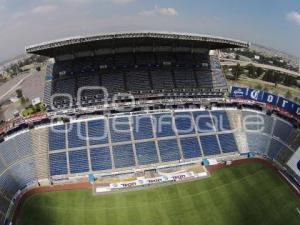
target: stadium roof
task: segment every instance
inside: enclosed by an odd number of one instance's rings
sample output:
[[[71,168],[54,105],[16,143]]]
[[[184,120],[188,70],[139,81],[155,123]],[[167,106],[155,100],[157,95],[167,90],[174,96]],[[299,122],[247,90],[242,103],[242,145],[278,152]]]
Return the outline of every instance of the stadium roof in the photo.
[[[247,48],[251,44],[242,41],[214,36],[197,34],[166,32],[128,32],[126,33],[113,33],[74,37],[51,41],[29,46],[25,48],[27,53],[38,54],[53,57],[66,54],[71,54],[75,52],[90,50],[97,50],[103,48],[116,48],[125,47],[148,46],[163,46],[186,47],[194,47],[210,49],[235,48]]]

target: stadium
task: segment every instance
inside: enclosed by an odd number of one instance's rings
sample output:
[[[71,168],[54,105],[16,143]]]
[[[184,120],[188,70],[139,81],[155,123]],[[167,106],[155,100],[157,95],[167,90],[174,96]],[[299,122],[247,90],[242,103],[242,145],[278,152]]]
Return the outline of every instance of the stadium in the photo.
[[[0,159],[0,224],[182,224],[298,224],[300,211],[299,195],[300,191],[300,106],[289,100],[273,94],[245,87],[229,86],[222,71],[218,55],[220,50],[228,48],[249,48],[249,43],[241,41],[205,35],[152,32],[116,33],[69,38],[26,47],[26,53],[48,56],[52,60],[47,66],[43,101],[48,111],[30,118],[9,123],[1,128]]]

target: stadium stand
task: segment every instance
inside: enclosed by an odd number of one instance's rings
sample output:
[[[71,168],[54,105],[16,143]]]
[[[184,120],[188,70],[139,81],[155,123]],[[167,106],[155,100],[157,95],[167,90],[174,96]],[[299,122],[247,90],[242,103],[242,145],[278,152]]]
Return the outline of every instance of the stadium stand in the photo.
[[[69,151],[68,153],[69,157],[70,171],[72,173],[79,173],[88,172],[89,170],[89,166],[87,150],[85,149],[81,150]]]
[[[300,131],[285,120],[275,115],[266,115],[263,111],[221,107],[211,107],[210,101],[224,103],[224,94],[228,89],[226,80],[222,72],[218,57],[209,51],[223,48],[248,47],[249,43],[212,37],[172,34],[163,34],[151,33],[118,34],[74,39],[28,47],[26,52],[53,57],[55,62],[48,65],[46,71],[44,98],[45,105],[50,106],[51,95],[60,93],[70,95],[55,97],[54,104],[58,109],[49,109],[49,115],[54,115],[56,121],[29,128],[25,128],[5,134],[0,145],[0,224],[4,223],[10,205],[14,205],[15,194],[32,186],[36,186],[43,182],[53,183],[66,182],[70,179],[81,179],[93,174],[114,174],[125,171],[171,164],[198,162],[204,158],[226,157],[236,155],[247,155],[252,152],[288,167],[287,162],[293,158],[300,145]],[[146,104],[145,108],[135,108],[128,112],[118,113],[118,103],[130,105],[120,94],[118,101],[112,103],[112,96],[117,93],[132,94],[136,99],[135,106]],[[99,90],[85,90],[77,100],[77,91],[83,86],[105,86],[108,90],[108,103],[113,105],[113,110],[104,109],[104,93]],[[60,109],[70,110],[71,120],[60,120],[66,113]],[[248,124],[247,121],[258,122],[261,117],[264,124]],[[77,47],[84,52],[76,52],[70,56],[70,49],[75,51]],[[97,105],[97,110],[86,111],[85,107],[95,107]],[[107,42],[101,42],[101,38],[106,38]]]
[[[178,112],[174,114],[176,129],[176,130],[179,135],[190,134],[194,134],[195,132],[194,126],[193,123],[193,119],[191,113],[187,112]]]
[[[133,133],[134,139],[137,140],[145,139],[149,139],[153,138],[153,134],[152,119],[149,115],[142,115],[140,116],[136,116],[132,117]]]
[[[50,151],[53,150],[65,149],[66,147],[66,138],[65,133],[66,133],[65,129],[65,125],[61,125],[57,126],[49,127],[49,132],[49,149]]]
[[[201,157],[202,155],[201,150],[198,139],[197,137],[188,137],[186,138],[181,138],[180,141],[183,153],[183,157],[186,159]]]
[[[210,112],[204,111],[195,111],[197,112],[193,112],[193,114],[197,130],[200,133],[213,132],[215,131],[215,127],[211,117],[209,113]]]
[[[131,141],[131,134],[130,129],[129,118],[127,117],[114,117],[109,119],[111,139],[113,143]]]
[[[52,176],[66,174],[68,174],[68,172],[67,157],[66,152],[61,152],[59,153],[55,153],[49,154],[49,158],[50,174]]]
[[[238,152],[238,149],[234,135],[235,134],[229,133],[225,133],[227,134],[219,134],[218,136],[218,140],[219,138],[221,148],[223,153],[236,152]]]
[[[158,163],[159,161],[157,153],[157,151],[155,143],[152,141],[148,141],[150,142],[146,142],[136,143],[135,145],[138,162],[139,165],[144,165]]]
[[[202,146],[203,152],[205,156],[217,155],[221,153],[220,150],[219,144],[217,139],[216,135],[209,135],[205,136],[200,136],[201,146]]]
[[[178,160],[181,158],[180,156],[178,144],[176,139],[171,139],[167,140],[162,140],[158,141],[158,144],[161,158],[163,162],[174,161]]]
[[[0,193],[2,205],[1,211],[5,214],[7,207],[6,199],[12,199],[17,191],[24,189],[28,185],[35,185],[40,180],[47,179],[54,180],[93,172],[110,171],[148,165],[172,162],[178,162],[182,160],[195,160],[201,157],[213,157],[225,154],[231,154],[253,152],[267,157],[280,163],[284,166],[300,146],[299,136],[300,132],[281,119],[253,111],[230,109],[232,110],[220,110],[202,111],[190,109],[181,110],[166,110],[162,112],[155,110],[147,113],[141,112],[119,116],[113,115],[107,117],[99,116],[83,119],[64,125],[48,125],[16,134],[0,144]],[[255,116],[249,120],[257,121],[257,116],[261,115],[266,124],[262,133],[255,130],[261,126],[249,127],[246,122],[246,130],[242,129],[232,130],[232,128],[243,122],[243,118],[250,114]],[[215,123],[212,117],[220,118],[224,116],[224,130]],[[289,129],[288,137],[282,132],[275,129],[282,129],[283,125]],[[159,130],[156,122],[160,118],[164,122],[161,130]],[[114,119],[119,123],[115,126],[122,131],[115,131],[113,124]],[[78,137],[78,133],[83,133],[83,140]]]
[[[128,144],[124,145],[117,145],[113,146],[113,155],[115,167],[118,168],[131,167],[136,165],[133,150],[132,144]]]
[[[279,138],[283,141],[286,141],[288,138],[292,130],[292,125],[291,125],[288,123],[279,119],[276,119],[275,124],[273,135],[274,136]]]
[[[77,92],[81,87],[92,86],[101,86],[106,87],[110,96],[117,93],[137,93],[154,90],[164,93],[169,91],[180,90],[181,93],[184,90],[198,89],[198,91],[215,89],[222,92],[227,89],[227,83],[217,63],[218,59],[214,57],[209,57],[208,53],[200,55],[195,53],[194,54],[182,52],[176,54],[165,52],[154,53],[152,52],[145,52],[141,53],[123,53],[112,55],[106,55],[90,57],[82,57],[70,60],[58,61],[53,65],[48,68],[47,84],[44,95],[48,99],[46,105],[50,104],[50,98],[51,94],[67,94],[71,96],[73,100],[77,98]],[[82,106],[92,106],[97,103],[101,104],[103,97],[103,93],[98,90],[87,90],[82,93]],[[54,105],[59,109],[69,107],[70,102],[68,97],[61,96],[54,99]],[[213,64],[211,69],[209,64]],[[146,61],[150,59],[150,62]]]
[[[155,128],[156,137],[160,137],[175,136],[174,127],[174,123],[172,117],[173,116],[169,113],[161,113],[159,114],[153,114],[153,116],[155,119],[155,123],[154,130]]]
[[[112,164],[111,159],[110,150],[108,146],[104,147],[92,148],[90,149],[91,167],[93,171],[95,171],[112,169]]]
[[[108,144],[108,128],[106,119],[102,119],[98,120],[87,121],[88,133],[89,145],[93,145]]]

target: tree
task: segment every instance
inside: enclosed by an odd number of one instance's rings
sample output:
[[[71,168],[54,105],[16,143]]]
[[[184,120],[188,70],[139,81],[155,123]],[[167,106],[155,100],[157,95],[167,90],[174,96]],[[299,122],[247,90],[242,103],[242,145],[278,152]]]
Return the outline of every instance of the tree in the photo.
[[[27,104],[26,103],[26,99],[23,95],[20,99],[20,103],[23,105]]]
[[[262,90],[262,85],[261,84],[257,84],[255,87],[255,89]]]
[[[256,72],[256,73],[258,77],[262,75],[264,71],[261,67],[257,67]]]
[[[292,95],[290,91],[288,90],[285,95],[286,98],[289,99],[293,96]]]
[[[254,68],[253,64],[249,64],[247,67],[249,73],[249,77],[252,78],[256,78],[255,70],[255,66]]]
[[[22,98],[23,96],[22,89],[18,89],[16,90],[17,98]]]
[[[240,76],[243,72],[243,69],[240,65],[240,63],[238,63],[237,66],[236,66],[234,71],[233,72],[234,77],[235,75],[235,80],[238,80]]]
[[[279,76],[278,78],[278,73],[275,74],[274,70],[273,73],[273,77],[275,86],[276,88],[278,84],[278,80]]]
[[[267,86],[265,85],[263,89],[264,91],[268,92],[269,90]]]

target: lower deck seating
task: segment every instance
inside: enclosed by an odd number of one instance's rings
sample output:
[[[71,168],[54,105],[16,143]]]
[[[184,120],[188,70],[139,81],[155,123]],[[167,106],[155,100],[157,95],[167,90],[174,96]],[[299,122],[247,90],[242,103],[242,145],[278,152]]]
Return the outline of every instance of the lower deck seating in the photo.
[[[159,114],[153,114],[154,122],[154,126],[155,132],[157,137],[164,137],[171,136],[175,136],[174,128],[175,128],[172,115],[169,113],[161,113]]]
[[[215,131],[215,127],[211,117],[209,113],[210,112],[204,111],[195,111],[197,112],[193,112],[193,114],[197,130],[200,133],[210,133]]]
[[[131,141],[131,133],[130,129],[129,118],[127,117],[115,117],[109,119],[109,123],[111,138],[112,143],[120,142]]]
[[[21,187],[23,188],[24,187],[37,179],[35,173],[35,166],[32,158],[27,158],[25,159],[24,159],[18,163],[13,167],[10,170],[11,173],[18,182],[20,186]]]
[[[11,170],[7,170],[4,174],[1,175],[0,180],[0,192],[4,194],[7,198],[12,199],[15,194],[16,194],[19,189],[24,188],[18,183],[19,182],[15,180],[13,174],[9,171]]]
[[[150,139],[154,137],[153,133],[152,118],[148,115],[141,115],[139,116],[134,116],[132,117],[133,135],[135,140],[148,139]]]
[[[90,145],[94,145],[107,144],[108,142],[108,136],[109,132],[108,129],[107,120],[105,119],[101,119],[97,120],[87,121],[88,137],[89,143]]]
[[[272,155],[276,155],[276,160],[282,164],[280,165],[286,165],[286,164],[290,158],[291,158],[294,153],[293,151],[292,151],[288,148],[284,146],[278,153],[277,155],[275,154]],[[271,151],[271,148],[268,150]]]
[[[105,147],[91,148],[90,150],[91,166],[93,171],[105,170],[112,169],[112,163],[109,146]]]
[[[202,155],[201,150],[198,139],[197,137],[188,137],[186,138],[181,138],[180,141],[182,149],[183,155],[184,158],[187,159],[199,157],[203,156]]]
[[[222,131],[231,130],[230,123],[226,111],[220,110],[221,111],[217,110],[219,111],[212,111],[211,113],[212,119],[214,123],[215,127],[217,131]]]
[[[163,162],[173,161],[180,160],[181,157],[180,156],[178,144],[176,139],[172,139],[168,140],[162,140],[158,141],[158,144],[161,158]]]
[[[57,126],[49,127],[48,130],[49,150],[49,151],[63,149],[67,148],[66,147],[65,129],[65,125],[59,125]]]
[[[221,148],[223,153],[236,152],[238,152],[238,148],[234,135],[231,133],[225,134],[219,134],[218,136],[220,143]]]
[[[131,144],[127,144],[125,145],[117,145],[113,146],[113,154],[115,166],[117,168],[131,167],[136,165],[133,150],[133,148]]]
[[[190,134],[194,134],[195,132],[193,121],[192,114],[188,112],[178,112],[174,114],[175,123],[176,127],[176,130],[179,135]]]
[[[268,157],[272,159],[277,157],[280,151],[284,146],[282,143],[274,139],[272,139],[270,143],[269,150],[267,156],[268,154]]]
[[[249,151],[253,152],[257,152],[261,154],[266,155],[267,153],[271,138],[267,136],[260,133],[254,132],[247,132],[246,134],[247,138],[248,146]]]
[[[221,153],[220,150],[220,149],[216,135],[208,135],[206,136],[200,136],[201,145],[202,147],[204,156],[206,156],[217,155]]]
[[[67,157],[66,152],[62,152],[60,153],[55,153],[49,154],[49,158],[50,176],[60,175],[67,174],[68,174],[68,172]]]
[[[87,141],[86,129],[86,125],[85,122],[80,122],[82,123],[74,123],[67,125],[67,130],[68,148],[70,148],[83,147],[87,145],[86,141]]]
[[[276,119],[274,129],[273,135],[276,137],[280,138],[282,141],[286,141],[288,138],[293,129],[291,125],[290,124],[279,119]]]
[[[151,141],[150,142],[146,142],[136,143],[135,145],[138,162],[139,165],[145,165],[149,164],[158,163],[159,162],[155,142]]]
[[[233,113],[219,111],[172,110],[166,111],[150,111],[138,112],[107,116],[94,116],[88,119],[80,118],[78,122],[72,121],[79,130],[67,131],[69,124],[53,125],[25,130],[8,137],[0,144],[0,217],[6,213],[9,203],[17,191],[31,184],[37,185],[38,180],[45,179],[54,182],[58,179],[90,173],[108,173],[118,171],[123,168],[126,170],[148,165],[156,166],[162,163],[196,160],[200,161],[197,157],[218,157],[223,154],[255,152],[271,160],[275,160],[288,170],[292,169],[286,164],[300,147],[300,132],[292,127],[289,123],[275,116],[269,116],[259,113],[266,122],[265,128],[260,133],[252,130],[231,130],[240,121],[236,117],[242,114],[243,118],[252,113],[237,110]],[[211,120],[211,114],[219,116],[226,113],[225,129],[221,129]],[[79,133],[88,134],[87,140],[83,141],[77,138]],[[161,119],[162,126],[160,130],[157,125],[156,121]],[[116,130],[112,125],[114,117],[117,121]],[[140,129],[135,128],[136,123],[140,123]],[[254,130],[259,126],[253,126]],[[104,135],[103,139],[97,139]],[[107,135],[105,131],[107,127]]]
[[[70,172],[74,174],[75,173],[79,173],[88,172],[89,170],[89,166],[87,150],[85,149],[81,150],[69,151],[69,156]]]

